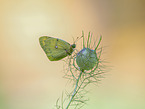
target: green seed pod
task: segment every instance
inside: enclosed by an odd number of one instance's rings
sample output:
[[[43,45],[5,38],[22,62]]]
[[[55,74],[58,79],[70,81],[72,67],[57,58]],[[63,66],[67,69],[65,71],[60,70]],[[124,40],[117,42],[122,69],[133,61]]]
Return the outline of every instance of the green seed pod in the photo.
[[[90,48],[84,48],[77,54],[76,58],[76,62],[77,64],[80,68],[80,70],[91,70],[93,68],[95,68],[93,67],[97,64],[98,58],[97,60],[97,55],[95,50],[91,50]]]

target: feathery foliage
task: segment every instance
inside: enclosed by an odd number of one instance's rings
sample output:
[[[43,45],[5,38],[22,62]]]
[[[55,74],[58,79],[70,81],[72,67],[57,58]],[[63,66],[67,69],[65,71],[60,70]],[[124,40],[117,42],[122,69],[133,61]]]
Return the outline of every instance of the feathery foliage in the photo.
[[[101,77],[102,78],[103,78],[102,74],[106,72],[105,69],[104,65],[102,63],[101,58],[102,48],[98,48],[102,39],[102,36],[100,36],[100,38],[97,44],[96,45],[96,41],[94,41],[94,45],[92,46],[96,46],[93,48],[91,47],[92,43],[92,33],[91,35],[89,31],[86,47],[85,45],[85,41],[84,32],[82,32],[83,44],[83,49],[76,53],[77,50],[75,50],[71,56],[66,60],[65,59],[66,64],[68,67],[65,66],[66,70],[65,68],[66,74],[65,72],[64,78],[68,79],[68,80],[73,86],[73,90],[70,92],[66,92],[68,91],[63,92],[61,99],[58,99],[55,106],[58,109],[79,109],[83,107],[86,103],[88,100],[85,96],[88,92],[86,89],[87,86],[92,83],[95,84],[97,84]]]

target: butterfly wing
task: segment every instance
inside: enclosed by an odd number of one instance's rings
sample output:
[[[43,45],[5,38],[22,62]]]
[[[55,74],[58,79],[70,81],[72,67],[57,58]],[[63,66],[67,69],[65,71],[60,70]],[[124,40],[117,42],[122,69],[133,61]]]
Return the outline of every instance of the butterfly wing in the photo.
[[[67,42],[57,38],[54,38],[46,36],[43,36],[39,38],[39,41],[42,48],[46,54],[49,60],[52,61],[56,61],[60,60],[70,54],[69,53],[69,52],[71,48],[69,43],[67,43]]]

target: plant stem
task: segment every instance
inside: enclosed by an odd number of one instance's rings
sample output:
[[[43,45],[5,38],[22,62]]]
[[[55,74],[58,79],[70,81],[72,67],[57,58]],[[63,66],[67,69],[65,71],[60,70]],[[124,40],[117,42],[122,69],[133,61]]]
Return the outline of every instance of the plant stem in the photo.
[[[81,71],[78,78],[76,82],[75,88],[71,98],[66,108],[67,109],[68,109],[70,105],[73,100],[73,99],[77,93],[79,91],[77,90],[79,81],[83,72],[84,71]]]
[[[102,39],[102,37],[101,35],[98,43],[94,51],[96,51]]]

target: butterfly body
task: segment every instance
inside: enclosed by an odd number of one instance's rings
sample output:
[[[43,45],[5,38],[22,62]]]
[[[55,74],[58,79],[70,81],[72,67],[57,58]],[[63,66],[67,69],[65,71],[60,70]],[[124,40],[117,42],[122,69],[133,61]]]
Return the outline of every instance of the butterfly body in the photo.
[[[73,50],[74,47],[75,49],[75,44],[71,45],[67,42],[63,40],[60,39],[47,36],[43,36],[39,38],[39,41],[42,48],[46,54],[49,60],[52,61],[57,61],[62,59],[67,56],[72,54]]]

